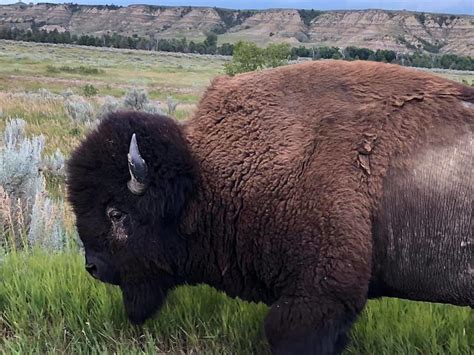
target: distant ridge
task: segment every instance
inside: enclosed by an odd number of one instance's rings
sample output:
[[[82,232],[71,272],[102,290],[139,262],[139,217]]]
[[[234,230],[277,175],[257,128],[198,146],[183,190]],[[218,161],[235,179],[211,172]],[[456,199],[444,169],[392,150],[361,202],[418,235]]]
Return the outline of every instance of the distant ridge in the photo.
[[[342,10],[328,11],[285,9],[255,10],[233,10],[207,7],[138,5],[132,5],[125,7],[110,5],[43,4],[31,5],[22,3],[7,5],[0,5],[0,27],[27,29],[35,28],[48,30],[69,31],[75,34],[99,35],[114,32],[129,36],[135,35],[159,38],[171,38],[184,37],[197,40],[203,39],[207,33],[213,32],[219,35],[219,41],[232,43],[241,40],[251,41],[263,46],[269,43],[280,42],[289,43],[293,46],[335,46],[342,47],[353,46],[374,49],[388,49],[400,52],[411,52],[418,50],[434,53],[449,53],[474,56],[474,16],[424,13],[407,11],[375,10]]]

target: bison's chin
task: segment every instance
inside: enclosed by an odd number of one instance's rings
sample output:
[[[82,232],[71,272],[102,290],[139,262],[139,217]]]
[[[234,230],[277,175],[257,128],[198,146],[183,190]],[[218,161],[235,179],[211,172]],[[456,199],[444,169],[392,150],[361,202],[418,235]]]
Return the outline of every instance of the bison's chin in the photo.
[[[168,290],[153,284],[142,284],[140,285],[122,285],[121,287],[124,305],[128,318],[133,324],[140,325],[144,323],[149,318],[159,311],[166,298]]]
[[[128,317],[131,322],[138,325],[142,324],[149,318],[159,311],[163,304],[169,291],[177,285],[182,283],[175,277],[165,272],[158,272],[153,278],[146,280],[143,278],[138,282],[125,278],[124,279],[120,286],[122,292],[125,309]]]

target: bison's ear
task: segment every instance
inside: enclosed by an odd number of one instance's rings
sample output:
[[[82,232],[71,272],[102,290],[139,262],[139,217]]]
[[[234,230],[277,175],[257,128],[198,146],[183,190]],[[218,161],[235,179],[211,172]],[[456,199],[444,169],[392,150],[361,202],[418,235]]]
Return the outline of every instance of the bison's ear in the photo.
[[[165,193],[165,197],[162,201],[161,211],[165,221],[174,222],[179,219],[194,189],[194,179],[190,176],[184,175],[186,176],[179,176],[175,177]]]

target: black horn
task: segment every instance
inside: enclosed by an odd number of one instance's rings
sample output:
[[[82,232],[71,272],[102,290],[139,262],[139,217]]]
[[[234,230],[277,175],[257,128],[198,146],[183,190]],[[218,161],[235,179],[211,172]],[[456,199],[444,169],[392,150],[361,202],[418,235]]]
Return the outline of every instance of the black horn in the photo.
[[[129,189],[133,194],[137,195],[141,195],[145,192],[147,185],[147,166],[145,160],[141,156],[137,142],[136,136],[135,132],[132,136],[129,149],[128,158],[128,165],[131,178],[127,185]]]

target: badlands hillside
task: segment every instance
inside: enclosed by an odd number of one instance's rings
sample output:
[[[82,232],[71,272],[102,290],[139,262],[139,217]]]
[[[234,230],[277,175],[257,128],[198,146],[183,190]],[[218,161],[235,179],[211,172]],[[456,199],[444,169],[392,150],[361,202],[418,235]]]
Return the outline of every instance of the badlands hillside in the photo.
[[[429,52],[450,53],[474,56],[474,16],[378,10],[328,11],[277,9],[256,11],[250,10],[234,10],[198,7],[172,7],[141,5],[133,5],[125,7],[113,6],[97,6],[66,4],[30,4],[18,3],[11,5],[0,5],[0,27],[14,27],[24,29],[34,28],[50,30],[67,31],[77,34],[89,34],[98,35],[115,32],[124,35],[135,35],[159,38],[170,38],[185,37],[189,39],[203,39],[206,33],[213,32],[219,35],[219,42],[235,42],[239,40],[251,41],[263,46],[272,42],[286,42],[294,46],[336,46],[340,47],[353,46],[375,49],[390,49],[399,52],[411,52],[417,48]]]

